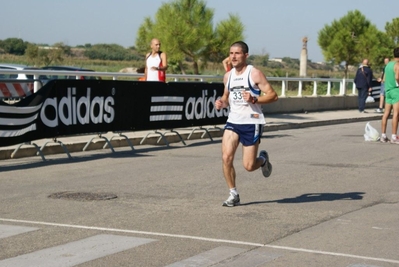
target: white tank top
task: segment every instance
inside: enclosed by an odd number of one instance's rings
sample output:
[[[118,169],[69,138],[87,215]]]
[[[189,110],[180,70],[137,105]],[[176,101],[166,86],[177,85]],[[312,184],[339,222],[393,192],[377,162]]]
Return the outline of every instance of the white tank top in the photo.
[[[229,100],[230,112],[227,121],[231,123],[238,124],[265,124],[265,121],[261,106],[260,104],[256,104],[249,103],[244,100],[242,96],[242,92],[246,91],[250,92],[252,96],[259,97],[261,92],[260,90],[254,82],[251,77],[251,71],[253,67],[252,65],[247,65],[246,69],[241,75],[237,75],[234,67],[231,71],[228,80],[227,85],[229,92]]]
[[[161,63],[161,59],[159,54],[155,54],[154,56],[150,55],[147,59],[146,61],[147,71],[147,81],[159,81],[159,75],[158,77],[159,71],[157,70],[151,70],[151,67],[159,67],[160,63]]]

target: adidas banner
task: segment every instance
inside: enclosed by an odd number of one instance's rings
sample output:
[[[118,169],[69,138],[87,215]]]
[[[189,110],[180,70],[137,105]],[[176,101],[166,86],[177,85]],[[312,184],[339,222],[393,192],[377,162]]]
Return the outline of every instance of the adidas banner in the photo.
[[[223,94],[223,83],[183,82],[172,82],[168,83],[100,80],[53,80],[48,83],[36,93],[27,97],[12,105],[0,101],[0,146],[8,146],[45,138],[53,138],[80,134],[101,133],[112,131],[133,131],[177,128],[208,125],[225,124],[229,110],[225,109],[217,111],[214,107],[214,101]]]

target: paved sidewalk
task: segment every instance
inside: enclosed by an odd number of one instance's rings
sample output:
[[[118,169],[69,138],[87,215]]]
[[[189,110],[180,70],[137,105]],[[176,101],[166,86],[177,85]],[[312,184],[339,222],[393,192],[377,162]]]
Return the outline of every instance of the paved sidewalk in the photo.
[[[169,145],[172,143],[180,143],[184,144],[184,141],[190,139],[208,138],[221,137],[223,124],[215,126],[210,126],[201,128],[195,128],[173,129],[177,132],[173,132],[166,130],[159,130],[158,132],[150,131],[126,132],[121,135],[110,132],[100,136],[96,135],[81,135],[69,137],[61,137],[56,140],[47,139],[35,140],[31,144],[17,145],[6,147],[0,147],[0,160],[25,157],[36,156],[39,148],[42,150],[43,159],[48,155],[69,152],[68,153],[106,148],[111,150],[117,147],[122,147],[131,146],[132,150],[136,149],[140,145]],[[346,110],[300,113],[278,114],[270,114],[266,115],[266,127],[265,131],[271,131],[310,127],[364,121],[381,120],[382,113],[376,113],[373,109],[369,109],[364,113],[360,113],[356,110]],[[37,144],[36,148],[33,144]],[[16,150],[20,145],[20,149]]]
[[[368,109],[365,113],[361,113],[357,110],[341,110],[331,111],[315,112],[303,113],[281,114],[275,114],[267,115],[266,122],[267,120],[266,131],[291,129],[300,128],[329,125],[347,123],[364,121],[379,120],[382,118],[383,113],[378,113],[373,109]]]

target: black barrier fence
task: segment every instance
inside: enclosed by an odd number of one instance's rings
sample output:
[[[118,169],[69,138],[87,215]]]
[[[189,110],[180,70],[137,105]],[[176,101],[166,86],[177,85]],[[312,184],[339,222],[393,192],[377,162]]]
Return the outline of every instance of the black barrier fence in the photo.
[[[45,138],[51,138],[112,131],[117,132],[180,128],[222,124],[226,122],[228,109],[218,110],[214,109],[214,100],[223,94],[223,83],[187,82],[169,82],[171,83],[98,80],[53,80],[48,83],[36,93],[23,99],[15,104],[10,104],[0,101],[0,147],[23,143]]]

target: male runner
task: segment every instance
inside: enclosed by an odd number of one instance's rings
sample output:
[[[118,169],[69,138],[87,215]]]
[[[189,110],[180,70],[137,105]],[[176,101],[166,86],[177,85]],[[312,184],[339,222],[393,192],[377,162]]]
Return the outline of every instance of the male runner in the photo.
[[[222,141],[222,153],[223,171],[226,182],[230,192],[228,199],[223,204],[223,206],[232,207],[240,204],[240,198],[236,186],[236,173],[233,164],[235,154],[240,142],[242,144],[243,162],[244,168],[248,171],[254,171],[261,167],[264,177],[270,176],[272,170],[272,166],[269,161],[268,153],[263,149],[257,157],[260,140],[262,134],[265,121],[261,105],[270,103],[278,100],[278,96],[262,72],[251,65],[246,64],[249,50],[247,44],[241,41],[231,44],[229,57],[233,68],[224,75],[224,81],[225,87],[223,96],[219,99],[215,101],[215,109],[230,107],[230,111],[223,136]]]

